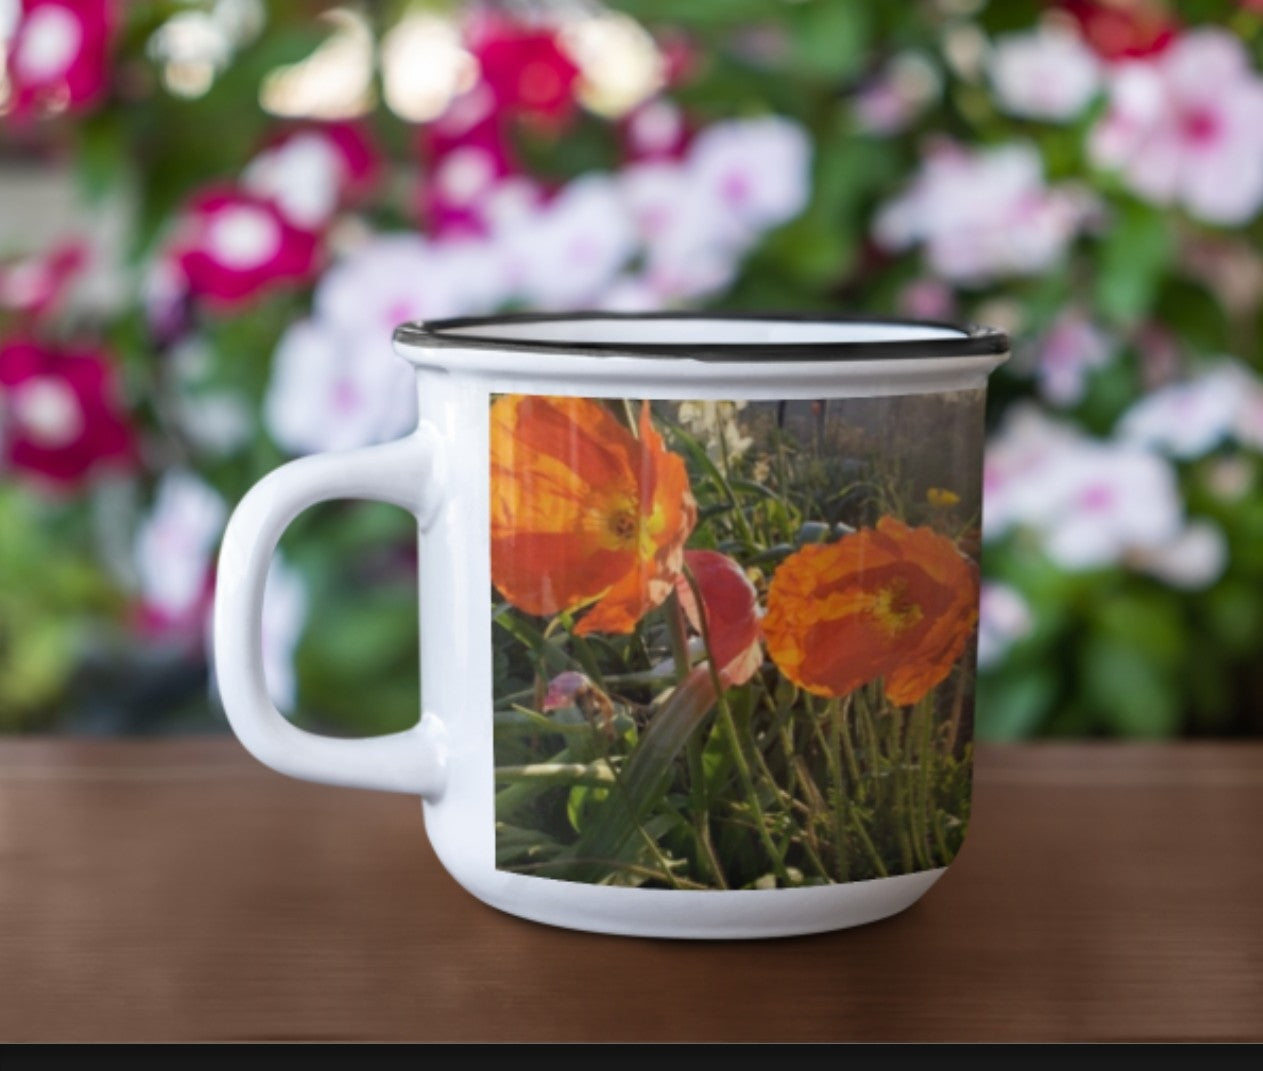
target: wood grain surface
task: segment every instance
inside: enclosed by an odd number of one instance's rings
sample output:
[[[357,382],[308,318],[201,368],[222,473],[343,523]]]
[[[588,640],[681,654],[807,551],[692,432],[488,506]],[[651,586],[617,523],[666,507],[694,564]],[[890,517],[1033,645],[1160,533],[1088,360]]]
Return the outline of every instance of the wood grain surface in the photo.
[[[260,766],[230,737],[149,741],[0,740],[0,1041],[828,1042],[851,1040],[898,1041],[1263,1040],[1263,744],[1044,744],[983,748],[976,764],[972,833],[955,865],[917,905],[892,919],[852,930],[775,941],[677,942],[583,934],[523,921],[486,907],[454,883],[430,852],[416,799],[295,782]]]

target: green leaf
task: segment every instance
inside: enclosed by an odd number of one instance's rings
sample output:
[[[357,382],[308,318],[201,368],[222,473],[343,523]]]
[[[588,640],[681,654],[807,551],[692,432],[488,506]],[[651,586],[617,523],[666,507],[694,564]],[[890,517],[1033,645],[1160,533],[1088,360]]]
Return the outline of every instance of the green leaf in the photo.
[[[1132,737],[1158,738],[1172,735],[1178,728],[1181,714],[1178,691],[1165,664],[1134,644],[1117,637],[1097,634],[1090,637],[1081,658],[1083,699],[1091,709],[1100,728],[1109,733]]]
[[[869,55],[869,45],[872,32],[872,14],[868,4],[835,0],[808,0],[790,11],[794,44],[792,65],[800,73],[833,81],[839,81],[857,74],[863,67]]]
[[[621,858],[641,823],[667,790],[675,760],[691,735],[696,731],[714,705],[715,695],[709,668],[703,666],[692,670],[657,711],[629,757],[608,800],[591,818],[571,853],[576,860],[608,860]],[[578,862],[574,870],[574,880],[598,880],[606,869],[603,865]]]
[[[1203,287],[1188,280],[1169,278],[1162,283],[1158,301],[1164,320],[1194,352],[1217,354],[1229,349],[1228,320],[1223,303]]]
[[[1159,209],[1136,201],[1121,204],[1100,248],[1096,296],[1099,309],[1105,318],[1125,327],[1134,325],[1153,310],[1164,274],[1174,254],[1174,244],[1169,217]]]
[[[1046,718],[1056,698],[1058,687],[1058,675],[1050,668],[1026,668],[1000,675],[979,677],[976,688],[975,734],[978,739],[990,741],[1008,741],[1038,736],[1045,727]]]

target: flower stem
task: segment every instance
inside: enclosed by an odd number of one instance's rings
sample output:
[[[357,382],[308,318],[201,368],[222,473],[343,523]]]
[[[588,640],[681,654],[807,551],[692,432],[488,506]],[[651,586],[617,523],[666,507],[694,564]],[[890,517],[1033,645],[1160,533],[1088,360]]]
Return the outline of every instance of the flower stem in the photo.
[[[829,752],[835,780],[834,819],[836,830],[836,852],[840,881],[848,881],[850,876],[846,831],[849,824],[850,810],[850,799],[842,768],[842,753],[846,753],[853,785],[858,785],[859,773],[844,722],[843,701],[834,697],[826,705],[826,712],[829,718],[831,739],[829,745]]]
[[[835,724],[835,733],[841,740],[843,753],[846,759],[847,768],[858,795],[862,794],[862,784],[861,775],[851,736],[849,715],[853,706],[853,695],[848,695],[844,699],[832,701],[830,705],[830,714]]]
[[[895,821],[900,848],[903,873],[911,873],[914,868],[914,859],[909,827],[911,819],[911,810],[907,772],[907,764],[904,748],[902,727],[903,715],[899,707],[886,711],[888,759],[891,767],[891,777],[893,782]]]
[[[694,838],[699,862],[709,873],[712,882],[722,888],[728,888],[711,840],[709,806],[702,762],[703,743],[698,734],[690,734],[686,747],[686,758],[689,781],[690,807]],[[687,620],[677,592],[672,591],[663,605],[677,684],[683,681],[691,667],[687,638]]]
[[[924,698],[908,709],[906,739],[906,767],[908,771],[909,821],[915,857],[918,865],[925,869],[932,867],[931,854],[928,846],[929,836],[927,817],[929,801],[929,789],[926,775],[930,761],[929,706],[933,701]]]
[[[755,821],[759,837],[779,880],[788,885],[793,884],[786,869],[782,854],[771,837],[753,782],[750,769],[736,723],[726,699],[726,689],[712,658],[709,631],[700,590],[691,571],[686,566],[683,574],[692,591],[698,609],[699,625],[706,654],[706,661],[715,692],[720,724],[723,728],[745,797]]]
[[[698,733],[689,736],[686,748],[690,796],[690,809],[695,843],[699,862],[707,873],[711,883],[722,889],[728,888],[721,864],[716,854],[710,832],[710,820],[709,801],[702,759],[703,745]]]
[[[676,683],[682,682],[691,668],[691,661],[688,650],[687,631],[687,622],[682,605],[676,592],[672,591],[664,604],[664,614],[666,621],[668,636],[675,669]]]
[[[964,701],[968,676],[963,666],[957,666],[957,684],[954,696],[950,723],[946,745],[946,754],[951,755],[955,754],[958,742],[964,706]]]
[[[921,712],[922,729],[920,762],[923,805],[922,810],[922,821],[927,863],[932,867],[935,861],[932,835],[935,813],[935,794],[936,751],[934,736],[934,701],[932,692],[919,705],[923,708]]]

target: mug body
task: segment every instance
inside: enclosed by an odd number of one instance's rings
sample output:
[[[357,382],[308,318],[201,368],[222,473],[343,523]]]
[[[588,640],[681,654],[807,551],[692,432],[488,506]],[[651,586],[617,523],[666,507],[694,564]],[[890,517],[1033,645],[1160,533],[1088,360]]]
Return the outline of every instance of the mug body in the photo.
[[[1007,356],[1007,339],[995,331],[922,323],[694,314],[572,315],[406,324],[396,332],[396,350],[415,365],[421,418],[443,441],[439,502],[420,540],[422,707],[444,741],[445,789],[424,801],[426,831],[439,858],[466,890],[496,908],[546,924],[620,934],[696,938],[770,937],[838,929],[894,914],[919,899],[957,855],[969,823],[984,408],[987,374]]]

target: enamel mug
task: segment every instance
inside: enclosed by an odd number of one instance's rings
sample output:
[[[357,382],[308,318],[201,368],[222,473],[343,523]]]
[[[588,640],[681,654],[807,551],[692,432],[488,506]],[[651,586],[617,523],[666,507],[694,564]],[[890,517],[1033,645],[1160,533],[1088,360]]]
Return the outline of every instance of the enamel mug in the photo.
[[[938,879],[957,854],[969,824],[984,406],[988,374],[1008,356],[1007,337],[984,326],[786,315],[572,313],[406,323],[394,332],[395,351],[415,367],[420,416],[414,433],[396,442],[296,459],[263,478],[237,506],[221,546],[214,624],[215,669],[224,710],[241,743],[262,762],[292,777],[419,796],[425,831],[440,862],[468,893],[499,910],[558,927],[644,937],[742,939],[824,932],[869,922],[906,909]],[[312,734],[289,722],[269,701],[261,656],[261,605],[270,560],[283,529],[305,507],[333,498],[380,499],[413,512],[418,526],[421,701],[416,727],[393,735],[344,740]]]

